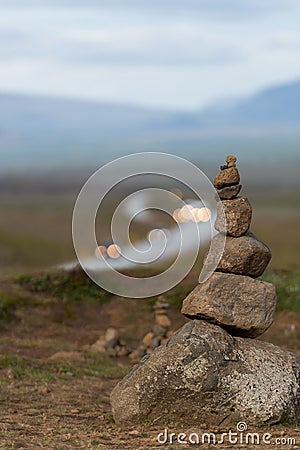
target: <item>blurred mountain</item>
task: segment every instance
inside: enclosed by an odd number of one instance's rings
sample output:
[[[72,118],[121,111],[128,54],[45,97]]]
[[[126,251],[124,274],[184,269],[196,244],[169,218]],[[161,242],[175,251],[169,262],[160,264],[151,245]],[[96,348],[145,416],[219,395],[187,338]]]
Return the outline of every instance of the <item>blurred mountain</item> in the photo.
[[[123,133],[128,133],[138,130],[154,129],[163,125],[165,121],[170,119],[170,114],[157,110],[149,110],[129,105],[91,102],[84,101],[38,97],[8,94],[0,94],[0,130],[4,133],[15,135],[14,137],[45,136],[45,133],[49,133],[49,138],[54,131],[62,136],[68,136],[72,133],[78,134],[85,133],[103,133],[107,134],[117,131]]]
[[[189,112],[156,110],[128,105],[60,99],[8,94],[0,94],[0,140],[1,170],[54,166],[79,167],[103,162],[125,154],[140,151],[167,151],[196,160],[199,156],[199,148],[205,150],[207,159],[218,158],[234,146],[247,156],[250,152],[258,154],[263,150],[271,159],[276,154],[280,155],[284,144],[285,157],[292,159],[299,155],[300,117],[300,81],[265,90],[252,97],[238,101],[226,106],[215,105],[200,111]]]
[[[200,117],[203,124],[214,126],[231,127],[237,127],[241,126],[246,127],[276,127],[280,126],[297,127],[300,123],[300,81],[289,84],[275,87],[260,92],[252,97],[240,101],[229,107],[226,107],[221,109],[217,107],[209,108],[205,111],[201,112]]]

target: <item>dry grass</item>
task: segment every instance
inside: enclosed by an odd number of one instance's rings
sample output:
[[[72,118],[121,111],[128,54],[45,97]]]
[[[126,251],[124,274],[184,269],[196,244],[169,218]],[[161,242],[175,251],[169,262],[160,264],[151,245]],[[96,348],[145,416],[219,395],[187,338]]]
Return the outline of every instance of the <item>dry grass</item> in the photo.
[[[57,283],[54,289],[45,273],[25,278],[20,284],[14,280],[2,283],[1,288],[13,298],[16,293],[28,301],[16,301],[10,315],[0,319],[0,429],[1,439],[0,448],[7,449],[119,449],[148,449],[160,448],[156,442],[157,434],[165,428],[149,422],[122,430],[114,424],[108,396],[114,386],[130,369],[131,363],[128,358],[116,359],[90,352],[89,347],[110,324],[116,326],[129,346],[135,347],[146,331],[150,330],[153,324],[152,308],[153,300],[123,299],[109,295],[104,300],[93,295],[85,302],[86,284],[81,282],[81,276],[70,276],[69,286],[65,286],[65,275],[61,273],[61,279],[51,271],[51,276]],[[279,345],[300,355],[300,315],[293,312],[283,311],[277,315],[275,323],[262,338]],[[196,282],[197,276],[195,271],[179,287],[168,294],[171,304],[170,313],[174,330],[185,322],[178,309],[180,301]],[[300,439],[299,429],[291,424],[284,424],[272,427],[264,427],[258,432],[269,432],[278,437],[283,435]],[[77,298],[68,301],[67,308],[63,300],[65,288],[70,293],[75,286],[79,289]],[[180,427],[168,425],[171,432],[187,431]],[[182,449],[191,448],[178,444],[163,448]],[[57,358],[57,352],[67,352]],[[238,447],[251,449],[251,445]],[[83,286],[82,297],[79,295]]]
[[[108,294],[102,295],[94,286],[79,279],[67,280],[53,271],[40,273],[41,268],[73,258],[70,230],[71,217],[74,195],[7,195],[1,195],[0,208],[0,351],[0,438],[0,449],[119,449],[150,450],[159,447],[156,442],[157,433],[163,429],[151,423],[121,430],[113,423],[109,399],[109,394],[115,384],[130,368],[131,364],[127,358],[118,360],[91,353],[87,349],[110,324],[116,326],[129,345],[134,347],[143,335],[152,325],[151,300],[122,299]],[[262,338],[279,345],[300,355],[300,344],[299,287],[299,218],[297,208],[299,198],[295,195],[277,196],[272,197],[250,196],[254,208],[253,231],[272,248],[273,256],[271,266],[279,271],[268,271],[264,278],[277,284],[279,296],[279,307],[275,323]],[[171,305],[171,316],[174,330],[186,321],[178,312],[181,301],[197,282],[197,272],[195,271],[167,295]],[[260,429],[276,436],[296,437],[299,446],[282,446],[282,448],[299,448],[300,436],[299,428],[286,424]],[[56,352],[70,352],[61,360],[51,358]],[[38,273],[34,273],[17,281],[17,274],[23,274],[25,268],[27,274],[38,269]],[[186,446],[173,444],[162,448],[179,449],[191,448]],[[239,445],[238,448],[250,449],[255,447]],[[173,427],[172,432],[186,431]]]

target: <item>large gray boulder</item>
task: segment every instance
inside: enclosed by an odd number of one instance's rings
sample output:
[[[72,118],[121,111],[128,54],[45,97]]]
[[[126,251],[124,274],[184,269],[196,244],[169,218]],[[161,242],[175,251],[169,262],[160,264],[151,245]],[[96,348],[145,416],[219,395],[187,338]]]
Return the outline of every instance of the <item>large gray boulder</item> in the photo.
[[[164,345],[156,349],[151,356],[147,356],[116,386],[111,394],[111,402],[114,419],[118,425],[135,424],[145,420],[165,425],[173,423],[191,425],[204,423],[225,425],[243,420],[250,424],[276,423],[287,417],[292,420],[299,418],[300,391],[299,386],[299,358],[271,344],[260,341],[233,337],[221,328],[207,322],[194,320],[187,323]]]
[[[245,235],[237,238],[226,236],[225,246],[222,250],[222,256],[217,265],[217,271],[249,276],[255,278],[260,276],[265,270],[271,258],[271,251],[266,245],[255,237],[256,236],[249,232]],[[206,264],[213,265],[215,266],[216,259],[219,258],[219,252],[223,243],[223,237],[219,234],[213,238],[213,248],[216,250],[209,255],[209,260],[206,260]]]
[[[251,205],[249,201],[246,197],[238,197],[231,200],[223,200],[218,203],[218,210],[220,210],[223,206],[223,210],[226,220],[226,225],[223,220],[223,215],[218,211],[217,216],[215,223],[215,229],[220,232],[225,233],[230,236],[238,237],[246,233],[250,227],[252,215],[252,209]]]
[[[276,290],[273,284],[257,280],[246,276],[221,273],[215,273],[208,280],[203,283],[197,285],[193,291],[184,299],[181,310],[182,314],[189,318],[196,319],[204,319],[223,327],[233,334],[238,336],[251,337],[256,337],[260,335],[272,324],[277,303]]]

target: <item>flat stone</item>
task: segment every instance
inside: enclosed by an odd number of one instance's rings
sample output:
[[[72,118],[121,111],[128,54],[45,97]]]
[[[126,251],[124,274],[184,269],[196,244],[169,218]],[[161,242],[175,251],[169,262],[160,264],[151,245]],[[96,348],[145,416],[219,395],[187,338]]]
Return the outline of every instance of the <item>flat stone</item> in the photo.
[[[136,350],[137,354],[141,357],[145,355],[146,353],[146,347],[144,345],[140,345]]]
[[[168,309],[170,307],[169,303],[161,301],[157,301],[154,306],[154,310],[161,309]]]
[[[107,348],[106,350],[106,354],[109,356],[116,357],[117,355],[117,349],[115,348]]]
[[[75,351],[58,351],[49,358],[51,360],[68,360],[72,361],[81,362],[85,360],[84,356],[82,353]]]
[[[219,234],[213,238],[213,245],[214,251],[205,262],[205,264],[217,266],[216,272],[217,271],[249,276],[255,278],[260,276],[265,270],[271,258],[271,251],[266,245],[255,237],[252,233],[248,232],[247,234],[237,238],[228,236],[226,236],[225,247],[224,247],[220,261],[217,263],[216,259],[218,259],[219,251],[223,243],[223,237]]]
[[[262,334],[272,324],[274,316],[277,301],[276,290],[273,284],[257,280],[246,276],[222,273],[214,273],[208,280],[203,283],[197,285],[195,289],[184,299],[181,311],[183,315],[193,319],[204,319],[221,326],[234,335],[254,338]]]
[[[117,356],[121,357],[123,356],[127,356],[130,352],[126,346],[120,346],[120,347],[117,352]]]
[[[235,198],[239,193],[242,187],[240,184],[239,185],[229,186],[225,187],[221,189],[217,189],[217,191],[218,195],[221,200],[229,200]]]
[[[90,350],[94,352],[106,353],[106,350],[104,338],[104,336],[103,339],[99,338],[96,342],[91,345],[89,349]]]
[[[134,350],[129,354],[129,358],[133,361],[136,361],[140,360],[140,356],[141,357],[139,353],[135,350]]]
[[[117,340],[110,340],[112,341],[105,342],[105,347],[108,351],[108,349],[116,348],[118,346],[118,342],[120,341]]]
[[[105,333],[105,341],[107,342],[114,341],[118,341],[120,337],[119,331],[112,327],[108,327]]]
[[[154,337],[151,342],[150,345],[150,349],[154,350],[156,348],[160,345],[161,340],[157,337]]]
[[[154,336],[155,336],[153,332],[149,332],[144,336],[143,340],[143,344],[147,347],[149,346]]]
[[[164,426],[168,423],[195,426],[205,423],[210,431],[221,423],[223,427],[235,426],[240,421],[245,421],[249,425],[275,424],[287,417],[293,422],[300,418],[300,398],[299,377],[300,361],[296,356],[266,342],[233,337],[220,327],[201,321],[189,321],[164,345],[160,346],[150,355],[146,355],[114,389],[111,394],[111,404],[114,418],[117,424],[123,426],[140,424],[143,419]]]
[[[252,209],[251,205],[249,201],[246,197],[238,197],[231,200],[223,200],[218,203],[218,208],[217,217],[215,223],[215,229],[220,232],[225,233],[230,236],[238,237],[246,233],[250,227],[252,215]],[[220,209],[223,207],[224,214],[226,219],[226,229],[224,223],[221,219]]]
[[[167,330],[166,328],[161,326],[157,324],[155,324],[152,329],[153,333],[157,336],[161,336],[162,337],[166,336]]]
[[[164,328],[169,328],[171,326],[171,322],[167,315],[160,315],[160,314],[155,316],[155,320],[156,324]]]
[[[155,311],[155,315],[166,315],[167,313],[167,309],[162,308],[160,309],[156,309]]]
[[[220,189],[221,189],[227,186],[238,185],[240,181],[240,176],[237,168],[234,166],[235,167],[230,167],[220,170],[220,171],[216,176],[214,180],[214,184],[215,188]]]

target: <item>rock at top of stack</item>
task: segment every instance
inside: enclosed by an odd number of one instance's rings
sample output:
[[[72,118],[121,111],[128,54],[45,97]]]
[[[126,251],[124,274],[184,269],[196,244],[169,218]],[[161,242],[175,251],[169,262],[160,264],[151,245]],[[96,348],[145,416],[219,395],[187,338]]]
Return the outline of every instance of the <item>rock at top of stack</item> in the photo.
[[[221,166],[220,171],[216,176],[214,180],[214,185],[217,190],[218,194],[221,199],[226,199],[228,200],[236,197],[241,189],[241,185],[239,185],[240,180],[240,176],[237,168],[236,167],[236,163],[237,159],[234,155],[229,155],[226,159],[226,165]]]
[[[272,324],[277,301],[275,288],[272,284],[254,280],[263,273],[271,258],[271,253],[268,247],[248,231],[250,226],[252,211],[251,205],[246,197],[230,197],[226,193],[227,197],[219,202],[215,227],[220,233],[213,238],[211,250],[206,259],[205,264],[217,267],[215,273],[205,282],[197,286],[187,297],[183,302],[182,313],[189,318],[209,321],[223,327],[234,335],[253,338],[263,333]],[[229,155],[226,159],[227,165],[222,167],[215,179],[214,184],[218,191],[219,196],[224,197],[224,189],[239,186],[240,177],[236,165],[236,157]],[[226,229],[221,218],[221,211],[222,207],[226,218]],[[223,249],[223,233],[226,233],[225,245]]]
[[[252,215],[252,209],[250,203],[246,197],[237,197],[242,187],[239,183],[240,181],[240,176],[236,164],[237,158],[230,154],[226,159],[226,165],[220,167],[220,171],[216,176],[214,180],[214,185],[217,190],[218,196],[223,201],[219,203],[217,217],[215,224],[216,230],[220,232],[225,233],[230,236],[238,237],[246,233],[250,226]],[[226,228],[223,222],[221,212],[221,208],[223,208],[226,220]]]

